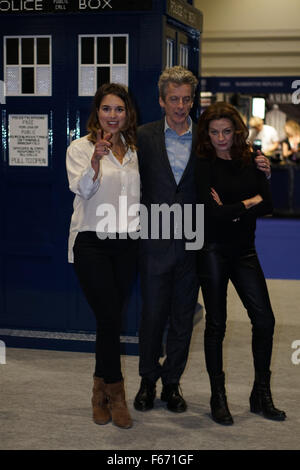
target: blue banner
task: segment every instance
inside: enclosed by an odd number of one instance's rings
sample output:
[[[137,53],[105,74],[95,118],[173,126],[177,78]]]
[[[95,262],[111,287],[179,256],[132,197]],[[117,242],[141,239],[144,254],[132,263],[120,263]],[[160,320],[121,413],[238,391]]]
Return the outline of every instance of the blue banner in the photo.
[[[295,85],[293,88],[293,82],[300,80],[300,76],[289,76],[281,77],[276,77],[203,77],[201,80],[201,91],[209,91],[213,93],[219,92],[228,93],[269,93],[293,93],[295,90]]]

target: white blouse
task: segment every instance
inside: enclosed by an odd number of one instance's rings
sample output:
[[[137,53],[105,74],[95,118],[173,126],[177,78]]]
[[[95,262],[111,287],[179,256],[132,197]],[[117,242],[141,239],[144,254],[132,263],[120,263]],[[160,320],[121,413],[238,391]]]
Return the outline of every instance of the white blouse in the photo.
[[[91,165],[91,160],[94,150],[94,145],[86,136],[73,141],[67,149],[66,164],[70,190],[76,194],[73,205],[74,211],[71,219],[68,252],[68,261],[73,263],[73,248],[77,232],[88,231],[97,232],[102,239],[101,234],[114,233],[133,233],[139,230],[140,181],[137,156],[136,151],[128,149],[121,164],[115,157],[111,151],[100,160],[100,170],[97,179],[93,181],[95,173]]]

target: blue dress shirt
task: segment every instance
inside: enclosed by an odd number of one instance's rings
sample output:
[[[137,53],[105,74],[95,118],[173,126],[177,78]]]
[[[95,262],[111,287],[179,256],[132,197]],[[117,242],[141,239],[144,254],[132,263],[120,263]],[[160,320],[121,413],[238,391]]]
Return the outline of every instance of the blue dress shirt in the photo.
[[[168,126],[166,118],[165,121],[165,140],[166,148],[170,164],[177,184],[178,184],[180,180],[188,162],[190,156],[192,145],[192,121],[189,116],[189,128],[184,134],[179,136],[175,131]]]

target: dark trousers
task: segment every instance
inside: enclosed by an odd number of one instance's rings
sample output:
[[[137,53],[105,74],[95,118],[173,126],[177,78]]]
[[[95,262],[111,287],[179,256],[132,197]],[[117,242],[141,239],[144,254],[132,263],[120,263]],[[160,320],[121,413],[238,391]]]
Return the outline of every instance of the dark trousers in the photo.
[[[122,380],[120,357],[120,336],[122,324],[122,313],[136,273],[137,253],[137,241],[130,239],[108,239],[100,240],[94,232],[80,232],[76,238],[74,248],[74,268],[85,297],[95,315],[97,327],[96,334],[96,358],[95,375],[103,378],[106,383],[114,383]]]
[[[195,252],[184,250],[184,244],[182,240],[175,240],[169,244],[164,252],[142,252],[140,259],[140,266],[142,306],[139,340],[139,352],[140,356],[139,371],[141,376],[155,382],[161,377],[163,384],[178,383],[186,365],[193,326],[193,318],[199,290],[196,268],[196,257]],[[163,338],[167,325],[166,350],[166,357],[162,365],[159,362],[161,354]]]
[[[222,344],[225,334],[227,310],[226,305],[228,281],[231,280],[242,302],[248,313],[252,326],[252,350],[255,370],[262,374],[269,371],[272,352],[273,335],[275,322],[264,276],[254,246],[246,247],[229,244],[215,244],[207,244],[200,252],[198,260],[200,279],[206,313],[205,342],[205,351],[206,365],[209,375],[219,375],[223,370]]]

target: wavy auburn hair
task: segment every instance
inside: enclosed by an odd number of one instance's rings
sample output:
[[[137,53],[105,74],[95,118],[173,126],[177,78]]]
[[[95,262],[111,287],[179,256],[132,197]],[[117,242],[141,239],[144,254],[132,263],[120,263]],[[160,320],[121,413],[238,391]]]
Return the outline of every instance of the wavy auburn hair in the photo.
[[[98,88],[93,101],[92,110],[87,122],[87,129],[89,133],[88,139],[95,144],[97,139],[97,131],[101,128],[98,117],[98,112],[102,101],[104,97],[111,94],[117,96],[124,102],[126,111],[126,122],[124,128],[121,130],[126,142],[127,146],[134,150],[136,149],[136,112],[131,99],[127,90],[123,85],[112,83],[107,83]]]
[[[224,102],[216,102],[204,110],[199,119],[197,129],[197,137],[196,152],[199,157],[207,157],[213,159],[217,157],[215,149],[212,144],[209,135],[209,125],[212,120],[218,120],[223,118],[228,119],[232,122],[234,129],[234,133],[232,146],[230,150],[230,155],[233,160],[247,165],[251,159],[251,149],[248,140],[249,131],[240,114],[235,107],[228,103]]]

